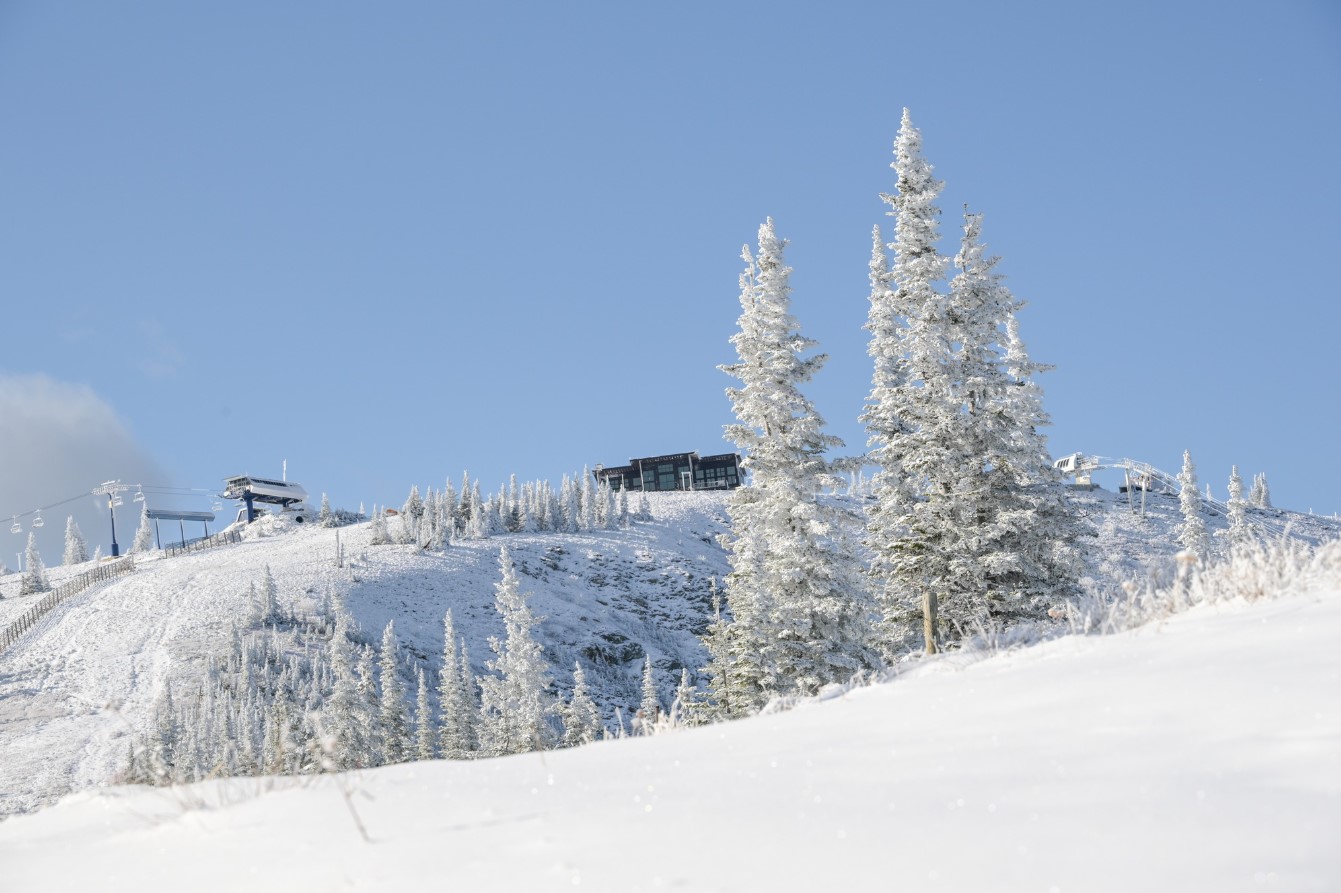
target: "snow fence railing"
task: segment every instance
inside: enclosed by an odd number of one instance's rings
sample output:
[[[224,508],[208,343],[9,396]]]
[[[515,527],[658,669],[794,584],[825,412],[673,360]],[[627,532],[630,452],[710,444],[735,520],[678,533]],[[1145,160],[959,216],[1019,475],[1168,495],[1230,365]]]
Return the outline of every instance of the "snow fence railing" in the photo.
[[[170,545],[163,548],[164,557],[169,557],[243,542],[241,534],[237,529],[229,529],[206,538],[181,545]]]
[[[88,589],[95,584],[131,573],[135,570],[133,558],[127,556],[76,576],[52,590],[0,632],[0,652],[4,651],[34,626],[43,616],[65,600]]]

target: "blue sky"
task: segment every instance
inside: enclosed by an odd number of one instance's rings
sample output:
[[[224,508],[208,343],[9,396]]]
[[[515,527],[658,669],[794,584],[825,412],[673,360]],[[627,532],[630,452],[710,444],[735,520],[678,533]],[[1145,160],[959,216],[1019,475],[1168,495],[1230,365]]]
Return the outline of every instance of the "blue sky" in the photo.
[[[1045,380],[1053,451],[1132,456],[1175,471],[1186,447],[1221,497],[1231,464],[1268,474],[1278,506],[1341,512],[1341,482],[1318,466],[1336,450],[1335,278],[1341,181],[1334,166],[1341,120],[1341,13],[1332,2],[727,4],[3,2],[0,7],[0,278],[7,332],[0,367],[22,405],[26,379],[92,389],[141,450],[126,467],[60,474],[27,456],[42,427],[0,416],[0,513],[9,514],[154,465],[175,486],[216,487],[231,473],[275,474],[287,458],[291,476],[342,505],[402,501],[411,483],[436,486],[466,469],[493,488],[509,475],[554,478],[584,465],[689,449],[723,452],[727,378],[714,367],[732,359],[741,247],[770,214],[791,244],[795,315],[833,358],[808,391],[836,434],[863,448],[858,416],[870,382],[865,333],[870,226],[882,223],[892,141],[906,105],[943,180],[945,251],[954,253],[963,203],[986,215],[984,234],[1017,296],[1030,300],[1021,328],[1035,358],[1058,366]],[[97,427],[72,425],[51,436],[86,439]],[[60,387],[38,387],[30,401],[48,406]]]

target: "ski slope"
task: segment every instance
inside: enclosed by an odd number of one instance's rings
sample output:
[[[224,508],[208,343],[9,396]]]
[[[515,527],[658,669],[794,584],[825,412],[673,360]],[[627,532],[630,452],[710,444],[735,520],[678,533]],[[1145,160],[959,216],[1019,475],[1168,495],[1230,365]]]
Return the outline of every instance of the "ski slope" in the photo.
[[[715,536],[726,528],[723,494],[658,494],[654,520],[622,530],[563,534],[514,534],[452,546],[443,554],[424,553],[409,545],[368,546],[368,526],[338,529],[342,558],[337,567],[337,531],[269,518],[249,527],[243,544],[169,558],[139,557],[135,574],[87,591],[63,603],[0,658],[0,815],[31,810],[73,790],[107,784],[124,765],[131,740],[149,726],[156,701],[168,682],[177,693],[194,691],[209,657],[227,649],[234,624],[244,625],[250,608],[249,586],[271,568],[283,606],[302,612],[315,612],[323,598],[340,593],[368,642],[377,642],[386,623],[393,619],[405,653],[435,668],[441,662],[443,616],[450,607],[478,674],[487,673],[488,637],[504,633],[493,603],[500,544],[507,544],[541,623],[536,633],[552,662],[558,687],[569,691],[574,662],[581,658],[595,700],[612,723],[615,707],[637,707],[644,653],[651,653],[660,685],[668,692],[678,680],[681,666],[696,668],[706,662],[697,637],[710,611],[709,578],[723,576],[729,568]],[[36,597],[3,599],[0,606],[17,616]]]
[[[192,890],[395,889],[428,884],[441,889],[646,891],[835,890],[1051,891],[1216,890],[1333,891],[1341,887],[1341,700],[1341,667],[1334,645],[1341,633],[1341,586],[1275,600],[1205,606],[1132,632],[1104,637],[1069,637],[971,662],[949,655],[889,681],[781,714],[571,750],[476,762],[407,764],[343,776],[210,782],[183,789],[116,789],[78,793],[54,807],[0,823],[0,864],[11,889]]]

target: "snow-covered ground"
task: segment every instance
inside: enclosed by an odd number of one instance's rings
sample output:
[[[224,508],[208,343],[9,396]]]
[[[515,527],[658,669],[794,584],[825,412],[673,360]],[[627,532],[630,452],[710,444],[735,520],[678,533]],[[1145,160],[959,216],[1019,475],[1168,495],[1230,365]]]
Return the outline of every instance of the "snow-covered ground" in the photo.
[[[392,618],[409,662],[436,669],[449,606],[482,674],[489,636],[502,632],[492,603],[499,545],[507,543],[542,623],[537,632],[563,691],[580,657],[605,717],[637,704],[642,655],[651,653],[663,693],[705,658],[694,634],[707,619],[710,578],[725,574],[723,494],[663,494],[652,502],[656,521],[617,531],[507,535],[427,554],[408,546],[367,546],[367,527],[340,529],[343,560],[337,564],[336,531],[261,522],[242,544],[175,558],[144,557],[133,575],[92,588],[61,605],[0,658],[0,814],[29,812],[77,790],[59,806],[0,822],[4,888],[98,888],[276,889],[294,884],[370,889],[411,878],[526,890],[579,884],[589,889],[806,889],[850,885],[972,890],[1341,889],[1341,859],[1328,848],[1341,822],[1341,667],[1332,644],[1341,633],[1341,585],[1276,601],[1207,607],[1116,637],[1066,637],[993,657],[960,653],[917,663],[895,680],[792,711],[737,723],[526,757],[463,763],[419,763],[340,777],[216,782],[187,789],[108,789],[134,736],[146,728],[165,682],[188,692],[249,612],[248,585],[272,569],[283,605],[305,613],[339,592],[370,642]],[[1099,489],[1076,498],[1097,529],[1094,576],[1101,584],[1168,571],[1178,516],[1176,499],[1151,497],[1141,518],[1121,495]],[[1309,541],[1336,537],[1334,520],[1272,513]],[[0,599],[0,624],[36,599]],[[88,855],[75,865],[56,856],[68,846]]]
[[[493,603],[500,544],[507,543],[534,612],[543,619],[538,630],[561,690],[570,690],[574,661],[581,659],[595,699],[611,723],[615,707],[637,708],[643,656],[650,652],[663,690],[671,691],[683,666],[697,668],[706,662],[697,637],[710,612],[709,578],[724,576],[728,565],[714,536],[725,528],[723,494],[661,494],[654,501],[655,520],[622,530],[564,534],[514,534],[450,547],[445,554],[426,554],[409,545],[368,546],[368,525],[338,530],[344,559],[336,566],[337,531],[259,521],[242,544],[171,558],[139,558],[135,574],[89,590],[61,605],[0,658],[0,815],[31,810],[73,790],[108,783],[125,764],[131,739],[146,728],[165,682],[178,692],[195,690],[209,657],[227,650],[233,622],[246,625],[250,587],[270,566],[283,605],[312,612],[326,595],[341,594],[367,640],[376,642],[389,619],[410,658],[438,667],[443,645],[442,617],[450,607],[479,674],[487,673],[488,637],[504,633]],[[14,617],[39,597],[0,600]]]
[[[956,891],[1341,890],[1341,665],[1334,646],[1341,633],[1341,592],[1329,590],[1264,602],[1209,605],[1132,632],[1104,637],[1069,637],[966,664],[950,656],[889,681],[783,714],[570,750],[477,762],[408,764],[344,776],[211,782],[185,789],[114,789],[77,794],[50,809],[0,823],[0,859],[7,889],[189,890],[380,889],[427,882],[447,890],[952,890]]]

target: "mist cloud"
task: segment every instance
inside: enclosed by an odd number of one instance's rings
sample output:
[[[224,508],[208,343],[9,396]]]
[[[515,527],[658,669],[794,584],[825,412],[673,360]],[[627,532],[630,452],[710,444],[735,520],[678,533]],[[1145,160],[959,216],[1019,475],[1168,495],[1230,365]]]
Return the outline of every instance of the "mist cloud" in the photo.
[[[12,516],[86,493],[105,480],[119,479],[130,483],[169,484],[163,470],[135,439],[115,411],[87,386],[58,381],[42,374],[14,376],[0,376],[0,559],[13,571],[18,565],[14,554],[25,549],[32,518],[20,519],[24,529],[18,536],[10,532]],[[43,513],[45,525],[37,531],[39,549],[48,568],[60,564],[67,516],[73,514],[92,550],[100,544],[104,555],[110,552],[110,532],[105,499],[89,495]],[[138,520],[138,506],[127,499],[125,511],[117,513],[117,537],[123,548],[129,544]]]

